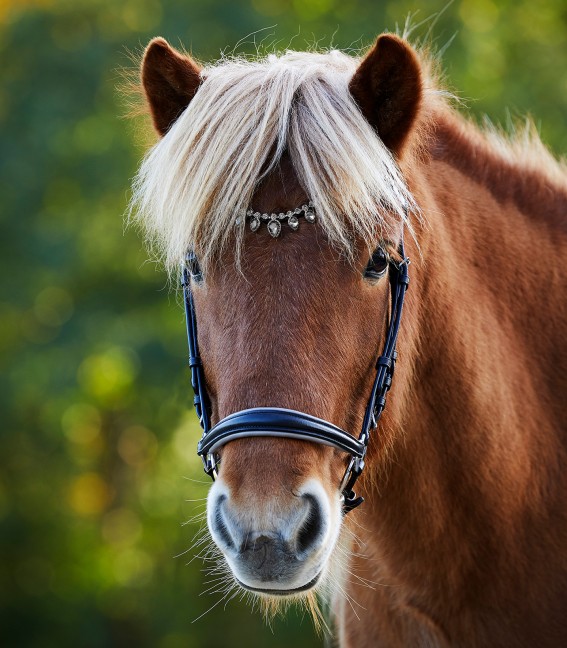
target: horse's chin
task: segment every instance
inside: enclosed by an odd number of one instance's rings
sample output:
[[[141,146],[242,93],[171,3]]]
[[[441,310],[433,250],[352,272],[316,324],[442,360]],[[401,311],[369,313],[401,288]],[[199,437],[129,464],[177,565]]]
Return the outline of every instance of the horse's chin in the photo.
[[[315,577],[303,585],[292,588],[263,588],[250,586],[236,578],[237,583],[244,589],[260,596],[275,597],[287,597],[296,598],[314,589],[320,580],[323,570],[322,570],[317,573]]]

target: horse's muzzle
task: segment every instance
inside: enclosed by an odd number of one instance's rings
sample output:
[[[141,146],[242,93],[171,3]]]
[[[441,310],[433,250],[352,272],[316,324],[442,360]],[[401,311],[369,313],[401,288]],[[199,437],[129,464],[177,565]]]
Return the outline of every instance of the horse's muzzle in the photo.
[[[220,479],[212,488],[208,508],[208,522],[213,539],[223,553],[236,579],[242,587],[254,592],[267,595],[293,595],[308,590],[318,582],[329,552],[329,542],[332,531],[330,502],[322,487],[314,480],[310,480],[300,494],[290,496],[281,506],[251,507],[244,510],[231,501],[230,494]]]

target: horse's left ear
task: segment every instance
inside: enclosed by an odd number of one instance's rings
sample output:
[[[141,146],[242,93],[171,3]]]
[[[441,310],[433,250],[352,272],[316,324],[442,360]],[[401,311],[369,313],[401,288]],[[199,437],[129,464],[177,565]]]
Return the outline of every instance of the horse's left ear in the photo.
[[[396,157],[400,157],[404,146],[415,122],[421,102],[422,92],[421,68],[415,51],[402,39],[392,34],[385,34],[380,36],[372,49],[364,58],[350,82],[349,89],[365,117],[374,128],[386,146],[393,152]]]
[[[141,68],[141,77],[142,83],[150,109],[155,128],[161,136],[165,134],[194,97],[201,82],[200,74],[201,68],[193,59],[176,51],[162,38],[154,38],[147,47],[144,53]]]

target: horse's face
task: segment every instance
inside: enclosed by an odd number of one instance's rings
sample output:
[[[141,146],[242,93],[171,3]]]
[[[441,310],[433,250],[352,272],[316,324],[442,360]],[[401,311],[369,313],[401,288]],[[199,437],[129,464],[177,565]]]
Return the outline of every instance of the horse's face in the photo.
[[[273,240],[264,225],[258,232],[248,232],[244,243],[241,273],[230,257],[204,278],[203,286],[194,286],[200,348],[215,422],[234,412],[258,406],[292,408],[324,419],[358,436],[374,373],[374,363],[387,316],[388,278],[371,282],[363,276],[369,252],[362,248],[354,264],[343,259],[330,247],[318,227],[303,220],[297,233],[284,226],[280,238]],[[246,438],[232,441],[220,449],[220,470],[208,499],[208,522],[211,533],[239,582],[253,591],[288,594],[308,588],[318,581],[338,538],[342,515],[338,488],[345,470],[345,454],[326,446],[303,441],[271,438]],[[277,173],[255,197],[255,207],[264,211],[286,210],[302,204],[303,197],[288,168],[286,173]]]
[[[399,158],[420,102],[421,79],[415,55],[399,38],[383,36],[333,101],[334,121],[327,122],[327,131],[348,122],[341,139],[320,135],[327,162],[313,177],[323,177],[331,165],[338,164],[336,144],[340,141],[345,157],[349,148],[358,152],[338,173],[342,185],[329,181],[323,191],[330,196],[357,187],[357,198],[371,186],[360,182],[373,160],[390,167],[385,181],[359,201],[352,199],[349,204],[366,205],[366,239],[355,240],[351,259],[330,245],[323,223],[302,221],[297,232],[283,224],[281,237],[272,239],[264,224],[256,233],[246,229],[239,264],[234,249],[225,244],[223,255],[206,267],[202,282],[193,282],[199,344],[214,424],[230,414],[249,408],[274,407],[297,410],[325,420],[358,437],[387,323],[389,299],[387,273],[369,280],[365,273],[372,245],[378,244],[380,222],[373,208],[382,200],[392,206],[405,188],[390,190],[387,185],[396,173],[391,157],[374,157],[376,146],[385,151],[375,135]],[[290,595],[312,589],[326,571],[341,529],[342,511],[339,488],[349,459],[330,446],[286,438],[249,437],[233,440],[219,448],[219,471],[208,500],[208,521],[211,534],[242,587],[269,595]],[[200,68],[188,57],[176,53],[160,38],[147,48],[142,69],[142,80],[156,128],[162,136],[199,91]],[[256,190],[250,205],[260,212],[288,211],[309,200],[286,153],[282,155],[273,171]],[[223,156],[214,163],[215,147],[198,148],[206,141],[201,130],[180,118],[176,130],[160,150],[180,161],[185,159],[180,152],[187,136],[193,143],[192,172],[180,167],[174,181],[184,186],[206,182],[216,167],[228,164]],[[154,229],[163,237],[162,226],[168,230],[173,247],[185,236],[178,222],[186,213],[188,200],[172,200],[168,193],[177,191],[170,177],[154,182],[146,173],[143,180]],[[252,96],[250,92],[231,98],[226,112],[212,115],[215,125],[208,135],[225,134],[235,160],[240,152],[236,139],[242,132],[251,134],[246,143],[252,157],[260,128],[270,128],[270,119],[251,127],[233,123],[231,134],[223,133],[227,122],[234,118],[234,106]],[[335,81],[321,75],[313,80],[324,94]],[[394,248],[401,230],[396,220],[388,232]],[[294,150],[306,146],[302,129],[295,131]],[[316,131],[321,112],[304,120]],[[252,103],[246,119],[255,119],[260,113]],[[353,131],[357,132],[358,149],[343,144],[351,141]],[[221,103],[231,90],[228,84],[218,96]],[[170,208],[176,203],[181,210],[174,220]],[[192,244],[199,256],[198,234]]]

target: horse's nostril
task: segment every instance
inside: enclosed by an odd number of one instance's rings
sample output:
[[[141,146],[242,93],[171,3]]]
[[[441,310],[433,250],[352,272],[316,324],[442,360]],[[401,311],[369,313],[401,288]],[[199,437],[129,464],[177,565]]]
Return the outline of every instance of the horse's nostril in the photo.
[[[224,542],[227,549],[235,549],[235,545],[228,528],[223,517],[222,508],[223,504],[227,498],[224,494],[217,499],[213,519],[215,532],[217,533],[220,539]]]
[[[309,510],[306,518],[297,535],[297,546],[298,552],[302,553],[310,549],[320,536],[321,530],[323,525],[323,521],[320,506],[315,497],[309,494],[305,494],[301,496],[309,503]]]

